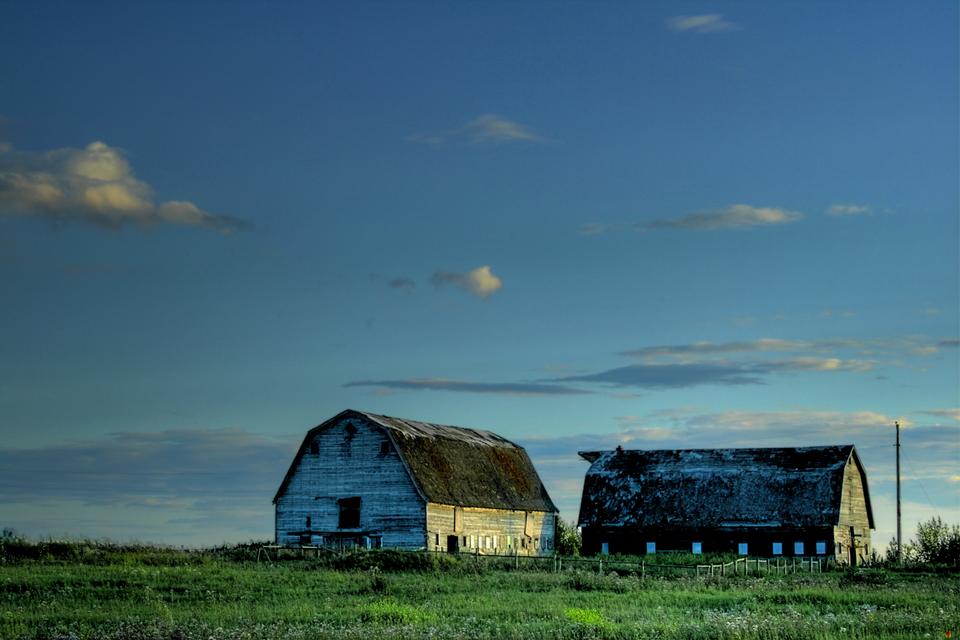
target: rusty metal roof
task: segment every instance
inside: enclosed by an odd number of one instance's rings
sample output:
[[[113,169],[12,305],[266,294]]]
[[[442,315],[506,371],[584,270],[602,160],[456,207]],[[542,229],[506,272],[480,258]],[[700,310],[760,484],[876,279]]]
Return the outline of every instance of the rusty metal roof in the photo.
[[[309,443],[318,432],[346,418],[364,419],[384,429],[395,445],[421,495],[429,502],[448,505],[551,512],[557,511],[524,448],[490,431],[428,423],[347,409],[308,432],[275,497],[274,503],[284,490]]]
[[[873,520],[865,474],[853,445],[819,447],[670,450],[624,450],[580,452],[580,456],[592,463],[586,475],[579,519],[580,526],[676,527],[780,527],[833,525],[838,521],[844,470],[848,462],[856,464],[863,480],[869,521],[872,528]]]

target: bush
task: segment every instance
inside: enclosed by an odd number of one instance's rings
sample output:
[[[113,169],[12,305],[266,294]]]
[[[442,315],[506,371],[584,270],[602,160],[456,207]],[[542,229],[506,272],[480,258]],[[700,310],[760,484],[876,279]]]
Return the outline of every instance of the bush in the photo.
[[[580,556],[582,545],[581,533],[574,523],[566,523],[558,517],[556,524],[556,553],[562,556]]]
[[[912,540],[903,544],[902,553],[902,558],[905,563],[931,565],[944,565],[956,567],[960,567],[960,526],[947,524],[938,516],[924,522],[918,523],[916,537]],[[888,545],[886,553],[886,562],[895,563],[897,559],[897,545],[895,537]]]

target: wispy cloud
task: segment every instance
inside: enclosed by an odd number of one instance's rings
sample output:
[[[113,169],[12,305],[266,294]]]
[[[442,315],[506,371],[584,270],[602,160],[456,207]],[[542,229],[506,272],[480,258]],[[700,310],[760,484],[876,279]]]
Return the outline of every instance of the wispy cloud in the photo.
[[[628,365],[590,374],[557,378],[557,382],[589,382],[607,384],[619,387],[633,387],[651,389],[685,388],[704,385],[738,386],[764,384],[764,378],[770,374],[798,372],[861,372],[871,370],[875,363],[862,360],[845,360],[834,358],[799,357],[788,359],[746,362],[709,361],[680,363]]]
[[[917,336],[877,339],[845,338],[832,338],[813,340],[803,340],[766,337],[746,341],[710,342],[705,341],[682,344],[648,346],[622,351],[620,355],[638,358],[651,362],[660,359],[687,361],[722,354],[750,354],[776,352],[787,353],[814,353],[820,355],[846,351],[862,355],[875,356],[881,353],[899,355],[928,355],[944,348],[957,347],[956,340],[938,340]]]
[[[828,215],[835,216],[850,216],[867,215],[873,211],[870,206],[865,204],[833,204],[825,210]]]
[[[932,409],[924,410],[917,412],[927,415],[944,418],[958,422],[960,422],[960,408],[947,408],[945,409]]]
[[[700,34],[724,32],[739,29],[739,25],[731,21],[725,19],[722,14],[701,14],[699,15],[684,15],[674,16],[667,19],[667,25],[670,30],[678,32],[691,32]]]
[[[502,287],[502,280],[492,272],[490,266],[484,265],[463,273],[458,272],[436,271],[431,278],[432,284],[436,287],[451,285],[480,298],[486,298],[495,293]]]
[[[424,378],[420,379],[396,380],[377,380],[355,381],[346,383],[344,387],[374,387],[383,389],[406,390],[423,390],[522,396],[544,396],[581,395],[590,393],[589,391],[553,384],[531,383],[489,383],[453,380],[440,378]]]
[[[231,233],[248,225],[236,218],[208,213],[189,201],[175,200],[155,204],[151,187],[136,177],[123,151],[102,142],[93,142],[82,149],[64,148],[43,152],[17,152],[8,144],[0,146],[0,214],[31,216],[61,221],[76,220],[110,228],[119,228],[127,224],[141,225],[170,224],[209,228],[224,233]]]
[[[663,345],[658,345],[623,351],[621,355],[644,358],[657,357],[683,357],[742,352],[747,353],[772,351],[777,352],[793,352],[804,351],[816,348],[817,343],[809,341],[791,340],[772,338],[760,338],[752,341],[740,341],[717,343],[703,341],[685,344]]]
[[[744,204],[734,204],[724,209],[707,211],[689,214],[680,218],[656,220],[646,225],[646,229],[667,229],[708,230],[746,228],[788,224],[803,219],[803,214],[779,208],[767,207],[756,207]]]
[[[441,130],[420,132],[412,134],[405,139],[409,142],[436,145],[460,141],[478,145],[496,143],[523,142],[544,142],[543,138],[524,125],[494,114],[483,114],[456,128]]]
[[[415,281],[408,277],[402,276],[391,279],[387,284],[391,288],[403,291],[407,293],[412,293],[416,287]]]
[[[579,382],[602,383],[622,387],[633,387],[651,389],[685,388],[702,385],[713,385],[734,386],[763,384],[761,373],[748,366],[736,364],[704,363],[692,363],[688,364],[648,364],[630,365],[589,374],[557,378],[557,382]]]
[[[735,229],[744,229],[784,225],[799,221],[804,217],[802,213],[774,207],[757,207],[746,204],[733,204],[723,208],[694,212],[681,217],[657,219],[646,222],[618,223],[605,223],[593,222],[582,225],[579,230],[580,235],[593,236],[619,231],[644,232],[662,230],[678,230],[705,231]]]

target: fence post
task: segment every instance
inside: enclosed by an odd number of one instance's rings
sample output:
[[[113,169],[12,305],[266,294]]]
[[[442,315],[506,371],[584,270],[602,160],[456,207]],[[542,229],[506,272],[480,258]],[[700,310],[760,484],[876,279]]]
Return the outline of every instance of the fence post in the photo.
[[[518,549],[515,549],[515,569],[519,570],[519,553]]]
[[[603,573],[602,568],[602,562],[603,564],[602,556],[599,560],[599,573],[601,574]]]
[[[641,580],[645,579],[645,561],[643,558],[641,561]]]

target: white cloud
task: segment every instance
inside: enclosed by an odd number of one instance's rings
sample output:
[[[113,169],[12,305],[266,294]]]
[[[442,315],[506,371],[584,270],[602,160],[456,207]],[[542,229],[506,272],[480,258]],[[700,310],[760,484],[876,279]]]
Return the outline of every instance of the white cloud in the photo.
[[[499,290],[502,286],[502,280],[492,272],[489,266],[484,265],[463,273],[439,271],[434,273],[431,280],[434,285],[438,287],[448,284],[453,285],[480,298],[486,298]]]
[[[579,230],[580,235],[593,236],[624,230],[640,232],[668,229],[703,231],[726,229],[739,229],[790,224],[800,220],[804,217],[802,213],[775,207],[757,207],[746,204],[733,204],[724,208],[699,211],[676,218],[662,218],[647,222],[623,223],[606,223],[594,222],[582,224]]]
[[[8,144],[0,147],[0,214],[33,216],[62,220],[78,220],[116,229],[132,222],[141,225],[168,224],[205,227],[228,233],[244,226],[242,222],[231,217],[211,214],[186,201],[170,201],[154,204],[151,186],[136,177],[122,150],[100,142],[93,142],[82,149],[64,148],[43,152],[17,152]]]
[[[667,19],[667,25],[669,29],[679,32],[692,32],[701,34],[723,32],[739,29],[739,25],[731,21],[724,19],[723,14],[701,14],[699,15],[686,15],[674,16]]]
[[[410,135],[405,139],[409,142],[428,144],[436,146],[460,140],[478,145],[482,144],[516,142],[543,142],[543,138],[524,125],[518,123],[494,114],[483,114],[454,129],[420,132]]]
[[[869,205],[861,204],[833,204],[826,209],[826,214],[834,216],[847,216],[866,215],[871,213],[871,208]]]

